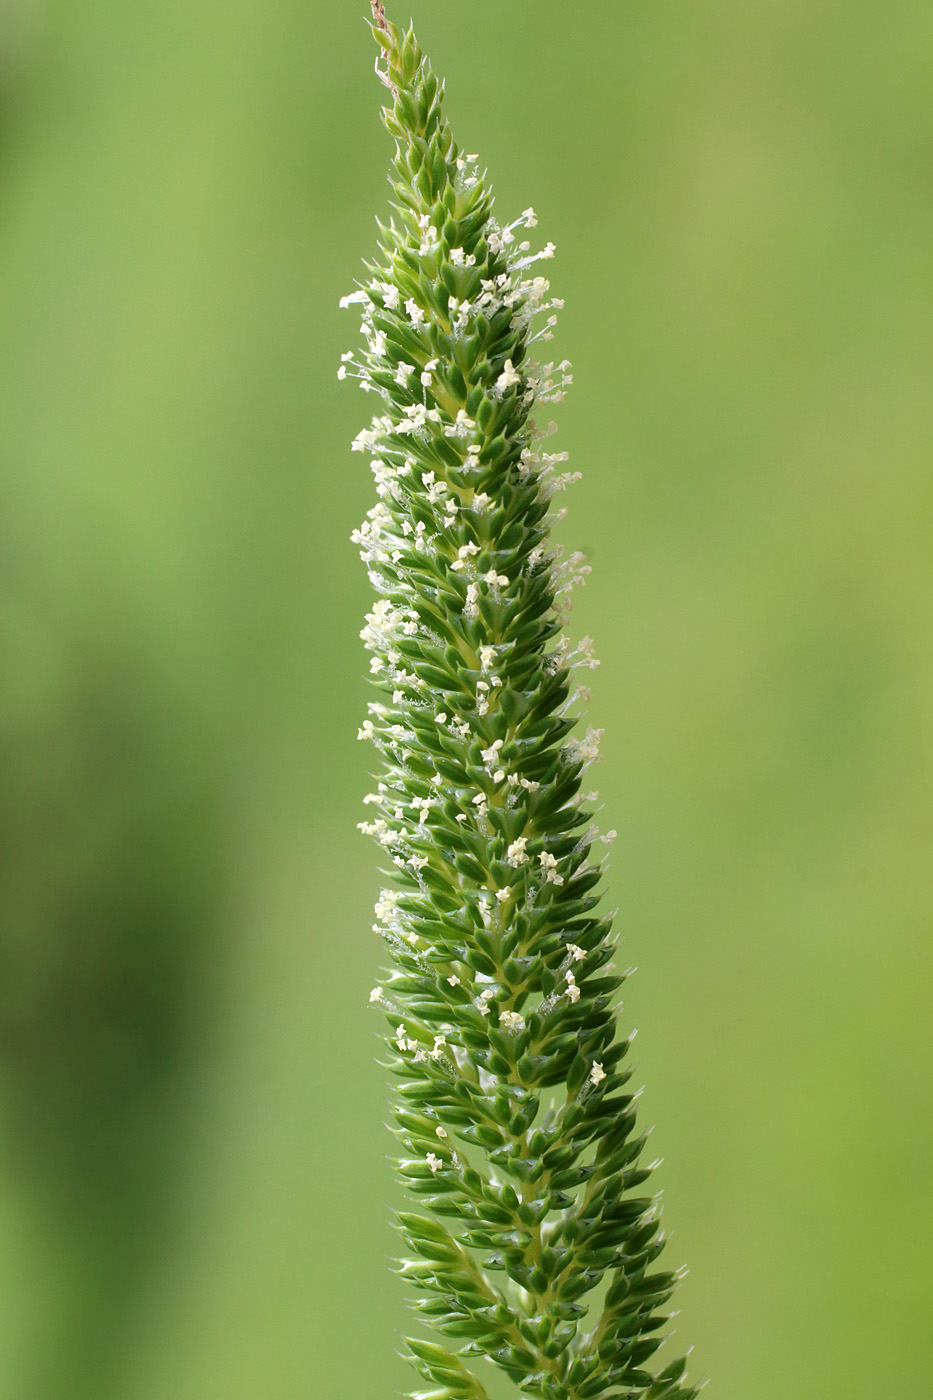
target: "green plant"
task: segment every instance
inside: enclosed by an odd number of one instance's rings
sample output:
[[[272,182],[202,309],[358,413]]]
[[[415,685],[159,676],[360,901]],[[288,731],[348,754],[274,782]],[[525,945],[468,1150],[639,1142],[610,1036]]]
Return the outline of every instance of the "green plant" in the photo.
[[[383,889],[375,911],[394,966],[371,996],[386,1013],[402,1181],[427,1212],[397,1217],[409,1254],[399,1270],[420,1294],[416,1306],[453,1346],[408,1339],[409,1356],[431,1387],[419,1400],[483,1400],[487,1393],[468,1362],[489,1357],[527,1394],[554,1400],[688,1400],[684,1359],[655,1374],[649,1368],[678,1275],[655,1268],[663,1244],[656,1198],[638,1192],[648,1178],[625,1059],[632,1038],[618,1040],[612,1000],[623,979],[613,971],[610,923],[595,912],[600,874],[596,831],[580,779],[597,754],[598,731],[573,739],[569,709],[588,692],[572,686],[572,671],[596,667],[588,639],[573,649],[561,633],[563,604],[585,572],[581,555],[562,561],[548,543],[549,499],[575,477],[560,470],[567,455],[543,450],[555,426],[538,427],[531,412],[562,398],[570,365],[537,364],[529,352],[550,338],[559,302],[532,268],[555,250],[533,253],[518,231],[535,227],[532,209],[504,228],[493,219],[491,195],[471,156],[462,158],[441,112],[442,90],[411,31],[402,36],[373,2],[373,26],[392,99],[382,117],[395,142],[393,219],[381,229],[381,257],[344,305],[360,304],[366,349],[344,355],[340,370],[381,400],[379,413],[352,445],[372,456],[379,501],[355,536],[379,597],[362,632],[381,692],[359,734],[375,743],[382,762],[372,820],[360,824],[386,850],[396,888]]]

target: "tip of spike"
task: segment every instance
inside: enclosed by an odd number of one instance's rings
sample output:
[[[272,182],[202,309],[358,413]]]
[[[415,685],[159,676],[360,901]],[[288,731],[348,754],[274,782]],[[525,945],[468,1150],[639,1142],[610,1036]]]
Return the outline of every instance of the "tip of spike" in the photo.
[[[397,90],[389,75],[388,71],[381,67],[381,60],[386,54],[394,49],[396,36],[386,17],[385,10],[382,0],[371,0],[372,21],[374,34],[381,46],[381,50],[375,61],[375,71],[381,82],[397,97]]]

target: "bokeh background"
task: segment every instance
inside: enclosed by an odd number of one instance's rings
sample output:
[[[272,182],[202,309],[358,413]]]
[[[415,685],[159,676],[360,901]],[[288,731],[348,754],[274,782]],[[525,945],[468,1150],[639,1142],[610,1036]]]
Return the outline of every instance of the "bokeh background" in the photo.
[[[367,996],[381,952],[370,930],[375,856],[356,831],[368,760],[354,736],[368,694],[359,631],[368,588],[348,535],[372,501],[368,470],[347,446],[371,407],[334,373],[356,321],[336,308],[373,246],[388,156],[363,0],[2,0],[0,36],[0,1394],[19,1400],[389,1400],[410,1382],[394,1348],[407,1317],[392,1275],[385,1096]],[[933,440],[930,234],[933,11],[925,2],[580,0],[411,0],[422,41],[449,82],[449,113],[464,147],[481,152],[505,212],[535,204],[565,310],[555,348],[574,362],[578,386],[561,415],[562,441],[583,473],[563,536],[589,553],[594,573],[573,620],[600,652],[591,719],[606,730],[599,785],[616,842],[609,896],[632,964],[624,1024],[638,1026],[645,1122],[655,1122],[673,1261],[690,1265],[677,1328],[718,1400],[861,1400],[927,1394],[931,1370],[933,843]]]

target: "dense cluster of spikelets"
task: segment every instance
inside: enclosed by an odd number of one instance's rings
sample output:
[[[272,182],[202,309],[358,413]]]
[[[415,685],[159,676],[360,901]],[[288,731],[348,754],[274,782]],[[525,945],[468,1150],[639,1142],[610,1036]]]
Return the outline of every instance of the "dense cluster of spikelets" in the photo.
[[[360,306],[365,348],[344,355],[339,377],[355,377],[378,401],[378,413],[353,446],[371,456],[379,500],[355,535],[378,597],[363,632],[380,696],[359,734],[375,744],[381,764],[370,820],[360,826],[382,846],[394,885],[379,895],[376,927],[388,946],[393,966],[371,997],[386,1014],[403,1182],[425,1210],[398,1217],[408,1251],[400,1272],[418,1291],[417,1307],[451,1345],[409,1339],[409,1357],[431,1386],[419,1400],[486,1400],[473,1358],[489,1358],[527,1394],[553,1400],[689,1400],[682,1359],[657,1374],[650,1368],[677,1276],[654,1266],[662,1246],[656,1199],[638,1192],[647,1178],[624,1061],[631,1041],[617,1038],[613,999],[622,979],[613,972],[610,924],[595,913],[599,838],[580,781],[597,754],[597,732],[573,739],[574,670],[596,666],[588,640],[572,649],[561,634],[562,600],[584,573],[579,556],[563,562],[548,542],[549,499],[572,479],[545,445],[554,430],[530,415],[562,397],[570,365],[540,363],[532,348],[550,340],[557,301],[534,268],[554,250],[533,253],[521,234],[535,225],[533,210],[501,227],[474,157],[462,157],[441,114],[442,90],[411,33],[400,35],[374,3],[374,32],[382,48],[380,75],[393,96],[383,118],[395,142],[393,220],[381,230],[381,258],[343,304]]]

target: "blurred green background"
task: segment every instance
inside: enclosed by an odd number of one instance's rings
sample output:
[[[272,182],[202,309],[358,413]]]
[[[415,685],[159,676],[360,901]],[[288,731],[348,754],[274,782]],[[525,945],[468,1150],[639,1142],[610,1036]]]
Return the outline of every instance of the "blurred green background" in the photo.
[[[368,694],[359,628],[369,593],[349,533],[372,501],[368,470],[347,446],[372,407],[334,376],[356,323],[335,305],[373,248],[389,152],[361,0],[2,0],[0,46],[0,1394],[19,1400],[378,1400],[409,1384],[394,1347],[407,1318],[392,1275],[385,1097],[367,996],[381,952],[370,930],[376,860],[356,831],[368,762],[354,736]],[[562,442],[583,472],[563,534],[595,567],[573,623],[598,643],[592,722],[607,729],[598,784],[618,840],[608,896],[638,975],[629,986],[624,1025],[638,1025],[645,1122],[656,1122],[673,1262],[690,1264],[677,1331],[720,1400],[860,1400],[927,1394],[931,1370],[933,842],[933,445],[930,229],[933,12],[927,3],[593,1],[411,0],[423,44],[448,80],[450,115],[464,147],[481,152],[505,212],[535,204],[565,310],[555,348],[574,362],[578,386],[561,414]]]

